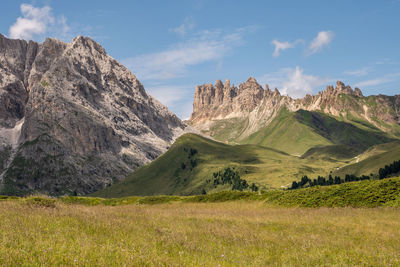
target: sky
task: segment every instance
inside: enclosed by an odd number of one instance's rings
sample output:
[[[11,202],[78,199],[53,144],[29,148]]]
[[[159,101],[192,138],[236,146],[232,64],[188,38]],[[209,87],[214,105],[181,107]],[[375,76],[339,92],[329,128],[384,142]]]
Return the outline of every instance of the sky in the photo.
[[[276,87],[284,94],[297,98],[323,90],[328,85],[334,85],[338,79],[351,86],[360,88],[365,95],[378,94],[394,95],[400,93],[400,0],[338,0],[334,1],[318,0],[243,1],[223,0],[158,0],[137,1],[81,0],[35,0],[31,1],[1,0],[0,33],[8,37],[43,42],[47,36],[69,42],[78,35],[89,36],[101,44],[111,56],[129,68],[138,78],[150,94],[166,105],[182,119],[190,118],[195,86],[220,80],[230,79],[231,83],[237,85],[252,76],[262,85],[268,84],[271,89]]]

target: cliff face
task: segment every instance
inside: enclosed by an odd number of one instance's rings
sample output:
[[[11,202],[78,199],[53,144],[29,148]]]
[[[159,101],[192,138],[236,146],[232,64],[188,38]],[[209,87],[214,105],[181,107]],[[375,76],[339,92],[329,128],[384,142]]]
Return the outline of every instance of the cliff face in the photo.
[[[354,89],[338,81],[335,88],[328,85],[325,90],[315,95],[308,95],[300,99],[293,99],[288,96],[282,96],[276,88],[272,92],[267,85],[264,90],[254,78],[250,78],[244,83],[239,85],[239,88],[230,85],[228,80],[223,84],[219,79],[214,85],[210,84],[196,86],[193,107],[193,112],[190,119],[190,124],[204,133],[219,137],[219,132],[231,127],[237,130],[231,140],[239,141],[255,132],[261,128],[267,126],[283,107],[293,112],[302,109],[310,111],[318,111],[347,120],[357,119],[366,121],[378,128],[395,136],[400,136],[400,95],[390,96],[381,95],[364,97],[359,87]],[[239,124],[234,127],[228,124]]]
[[[64,43],[54,39],[48,39],[42,44],[8,39],[0,34],[0,192],[10,194],[22,194],[34,191],[57,195],[90,193],[124,177],[138,167],[149,162],[166,150],[175,139],[185,131],[185,125],[163,105],[147,94],[142,85],[132,73],[108,55],[102,47],[90,38],[77,37],[70,43]]]

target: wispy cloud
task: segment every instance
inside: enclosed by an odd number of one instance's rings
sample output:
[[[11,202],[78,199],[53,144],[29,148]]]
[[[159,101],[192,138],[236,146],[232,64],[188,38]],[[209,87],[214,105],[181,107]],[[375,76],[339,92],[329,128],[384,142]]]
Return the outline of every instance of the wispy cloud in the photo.
[[[375,62],[376,65],[399,65],[400,63],[399,61],[396,61],[392,59],[388,58],[385,58],[381,59]]]
[[[357,87],[364,87],[375,86],[385,84],[396,81],[400,79],[400,73],[391,73],[393,74],[388,74],[381,77],[376,78],[362,81],[357,83],[356,84]]]
[[[296,41],[291,43],[287,41],[285,42],[281,42],[275,39],[271,41],[271,44],[275,46],[274,51],[272,55],[274,57],[278,57],[280,54],[280,52],[290,48],[294,48],[297,44],[302,43],[304,43],[304,41],[300,39],[296,40]]]
[[[325,46],[330,44],[334,37],[334,33],[331,31],[322,31],[317,34],[317,36],[311,42],[308,48],[308,50],[307,54],[310,55],[318,52],[322,50],[324,46]]]
[[[230,53],[233,47],[242,45],[244,41],[243,38],[245,34],[255,30],[255,27],[251,26],[250,27],[240,28],[230,33],[225,33],[220,30],[206,31],[202,31],[194,34],[186,41],[173,45],[169,48],[163,51],[154,53],[146,54],[123,60],[121,61],[136,74],[140,79],[147,80],[162,80],[174,78],[182,75],[191,66],[213,61],[217,62]]]
[[[66,17],[62,15],[58,17],[55,17],[50,6],[36,7],[30,4],[21,4],[20,8],[22,16],[17,18],[16,22],[9,28],[9,37],[16,39],[24,39],[28,40],[33,39],[36,37],[42,37],[47,34],[51,34],[55,37],[61,38],[66,36],[70,30],[70,27],[68,26]]]
[[[188,97],[190,90],[187,89],[192,89],[193,86],[171,85],[162,85],[160,86],[148,86],[147,90],[148,90],[149,94],[156,98],[158,100],[165,105],[169,106],[178,101],[186,97]]]
[[[364,76],[368,74],[372,71],[372,68],[370,67],[364,67],[359,69],[348,71],[343,72],[343,74],[349,75],[352,76]]]
[[[183,23],[179,26],[175,28],[169,29],[170,32],[173,32],[181,36],[182,37],[184,37],[189,31],[193,30],[195,26],[194,21],[192,17],[186,17]]]
[[[163,85],[159,86],[145,86],[150,95],[154,97],[163,104],[174,110],[174,111],[180,118],[185,119],[189,118],[192,111],[192,103],[193,91],[194,85]]]
[[[327,82],[329,80],[326,78],[322,78],[318,76],[310,75],[305,74],[303,69],[297,66],[296,68],[284,68],[276,72],[270,73],[258,78],[260,82],[269,84],[271,88],[276,87],[280,90],[282,94],[288,95],[294,98],[299,98],[303,97],[307,94],[311,94],[317,87]]]

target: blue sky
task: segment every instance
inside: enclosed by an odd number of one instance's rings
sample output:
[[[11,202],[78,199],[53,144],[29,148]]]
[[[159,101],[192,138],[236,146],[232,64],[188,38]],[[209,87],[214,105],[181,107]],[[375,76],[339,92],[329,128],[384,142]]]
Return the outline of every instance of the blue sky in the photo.
[[[307,93],[316,93],[339,79],[353,87],[359,86],[365,94],[400,94],[400,0],[328,1],[228,1],[224,0],[138,1],[111,1],[45,0],[23,1],[7,0],[1,2],[0,33],[10,37],[35,40],[42,42],[46,36],[58,38],[68,42],[77,35],[90,36],[101,44],[109,54],[127,66],[142,82],[149,93],[165,104],[180,117],[184,119],[190,116],[195,85],[229,79],[236,85],[253,75],[262,85],[268,84],[293,97],[300,97]]]

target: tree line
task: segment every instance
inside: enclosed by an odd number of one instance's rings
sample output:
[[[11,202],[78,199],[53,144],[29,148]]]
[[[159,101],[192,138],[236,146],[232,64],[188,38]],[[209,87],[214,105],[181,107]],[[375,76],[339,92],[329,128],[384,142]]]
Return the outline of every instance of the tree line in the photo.
[[[385,165],[385,167],[379,169],[379,178],[382,179],[386,178],[392,175],[392,174],[396,174],[400,172],[400,160],[396,161],[394,161],[394,162],[388,165]]]
[[[300,181],[293,181],[291,186],[287,189],[296,189],[315,186],[325,186],[338,184],[356,181],[367,180],[371,179],[375,176],[373,174],[367,175],[357,176],[353,174],[346,174],[343,180],[340,176],[334,176],[330,175],[326,178],[322,176],[319,176],[315,179],[311,179],[306,175],[301,178]],[[378,174],[379,172],[379,179],[387,178],[394,174],[400,173],[400,159],[384,167],[379,169]]]

